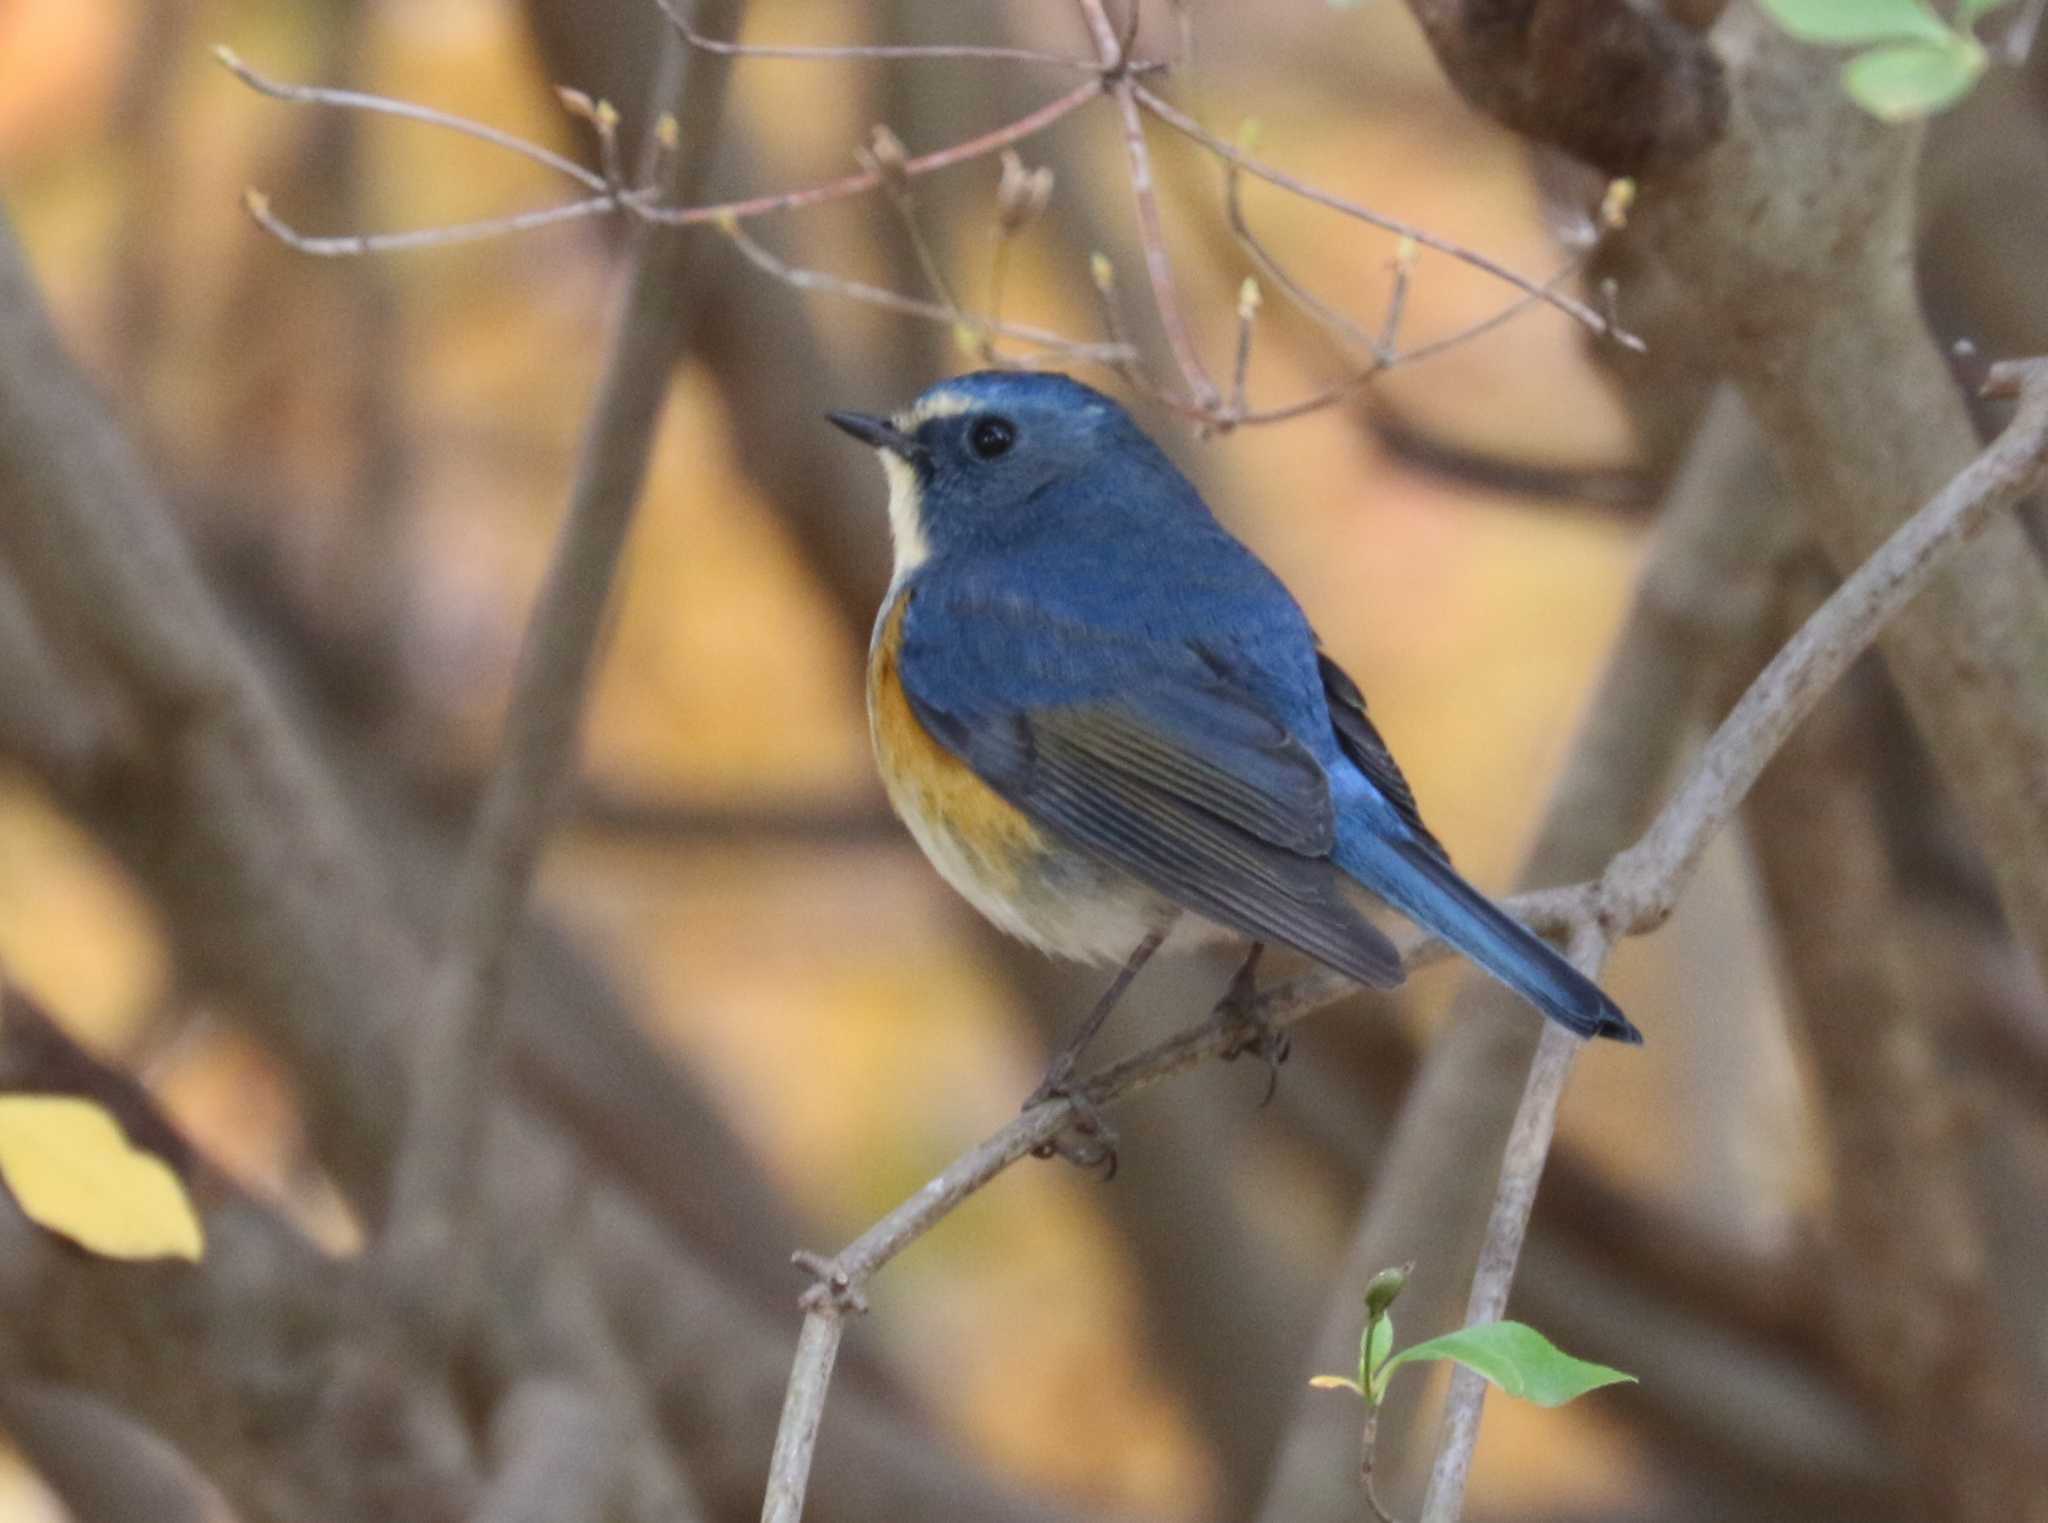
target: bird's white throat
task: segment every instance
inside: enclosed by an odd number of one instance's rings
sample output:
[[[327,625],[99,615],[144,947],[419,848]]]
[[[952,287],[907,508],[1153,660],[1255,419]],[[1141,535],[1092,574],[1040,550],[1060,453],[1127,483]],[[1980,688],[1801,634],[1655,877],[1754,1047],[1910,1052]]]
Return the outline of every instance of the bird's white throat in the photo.
[[[888,513],[894,550],[893,585],[898,585],[928,560],[930,549],[924,526],[921,484],[913,464],[889,450],[880,450],[879,454],[889,487]],[[893,427],[905,434],[914,436],[919,428],[934,419],[956,416],[972,410],[974,404],[966,397],[944,390],[929,393],[918,405],[890,420]]]
[[[915,469],[910,462],[887,450],[878,452],[889,486],[888,513],[894,552],[893,586],[899,584],[928,559],[929,549],[922,522],[922,489]]]

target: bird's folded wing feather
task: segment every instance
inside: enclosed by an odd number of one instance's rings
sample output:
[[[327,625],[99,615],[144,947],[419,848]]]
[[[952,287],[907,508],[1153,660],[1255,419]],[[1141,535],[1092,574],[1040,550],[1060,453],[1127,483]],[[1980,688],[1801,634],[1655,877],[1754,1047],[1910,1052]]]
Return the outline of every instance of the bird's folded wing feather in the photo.
[[[1346,756],[1363,772],[1423,845],[1448,862],[1448,853],[1422,820],[1412,790],[1385,743],[1368,716],[1364,697],[1354,681],[1328,656],[1319,652],[1317,660],[1334,728]]]
[[[905,638],[901,668],[906,692],[925,727],[1004,797],[1038,822],[1188,908],[1252,938],[1290,944],[1369,984],[1391,986],[1402,978],[1398,953],[1342,893],[1342,877],[1328,860],[1336,824],[1327,776],[1312,753],[1222,668],[1191,643],[1109,634],[1091,640],[1088,685],[1062,683],[1053,661],[1033,658],[1032,641],[1046,637],[1042,622],[1014,630],[1004,644],[998,611],[975,609],[969,644],[1007,652],[1007,685],[962,645],[960,621],[946,621],[955,638],[942,649],[920,640],[915,605]],[[1102,673],[1116,674],[1107,692]]]

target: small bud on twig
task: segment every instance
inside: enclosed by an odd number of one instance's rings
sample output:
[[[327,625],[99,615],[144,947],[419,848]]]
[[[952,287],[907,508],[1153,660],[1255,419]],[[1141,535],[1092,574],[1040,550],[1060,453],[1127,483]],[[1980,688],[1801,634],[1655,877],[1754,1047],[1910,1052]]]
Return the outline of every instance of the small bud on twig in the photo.
[[[1254,319],[1262,304],[1262,293],[1255,277],[1247,276],[1241,284],[1237,302],[1237,315],[1241,323],[1249,324]]]
[[[864,166],[879,175],[885,189],[894,197],[905,196],[909,191],[908,154],[900,139],[886,124],[877,124],[872,128],[869,145],[856,154]]]
[[[1098,251],[1090,254],[1090,276],[1098,292],[1105,297],[1112,296],[1116,289],[1116,278],[1114,266],[1107,256]]]
[[[1404,1289],[1414,1266],[1412,1261],[1406,1264],[1381,1270],[1370,1279],[1365,1291],[1365,1306],[1368,1319],[1376,1320],[1385,1314]]]
[[[999,229],[1004,236],[1011,236],[1033,223],[1047,209],[1054,184],[1054,176],[1051,167],[1043,166],[1027,171],[1020,156],[1013,150],[1005,150],[1001,157],[1001,173],[997,194],[997,212]]]
[[[1603,196],[1599,214],[1601,225],[1608,230],[1618,231],[1626,226],[1628,215],[1637,197],[1637,184],[1632,178],[1622,177],[1610,181]]]

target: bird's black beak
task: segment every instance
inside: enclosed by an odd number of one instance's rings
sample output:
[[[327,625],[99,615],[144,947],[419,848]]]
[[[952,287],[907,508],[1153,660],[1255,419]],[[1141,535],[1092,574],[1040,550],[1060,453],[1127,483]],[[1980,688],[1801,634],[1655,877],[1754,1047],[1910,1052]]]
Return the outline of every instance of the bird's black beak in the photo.
[[[925,447],[912,437],[903,433],[886,420],[869,415],[846,411],[836,411],[825,414],[827,420],[856,439],[874,448],[887,450],[908,461],[915,462],[926,454]]]

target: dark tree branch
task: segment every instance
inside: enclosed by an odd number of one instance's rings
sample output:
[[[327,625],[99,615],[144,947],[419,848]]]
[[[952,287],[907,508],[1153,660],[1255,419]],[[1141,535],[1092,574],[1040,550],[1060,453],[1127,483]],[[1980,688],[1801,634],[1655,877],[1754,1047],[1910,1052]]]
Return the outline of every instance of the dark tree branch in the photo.
[[[79,1523],[207,1523],[220,1515],[223,1500],[171,1445],[106,1404],[72,1390],[29,1381],[0,1383],[0,1425]]]
[[[1706,149],[1724,130],[1729,102],[1722,66],[1702,37],[1656,5],[1631,5],[1622,0],[1408,0],[1451,84],[1475,107],[1532,140],[1556,147],[1612,176],[1638,176],[1666,169]]]
[[[1937,1050],[1947,974],[1896,932],[1901,915],[1876,808],[1870,707],[1845,690],[1823,706],[1761,778],[1748,806],[1751,839],[1773,913],[1779,952],[1818,1083],[1821,1117],[1834,1158],[1829,1268],[1820,1275],[1834,1348],[1871,1396],[1897,1448],[1914,1462],[1927,1507],[1945,1517],[2022,1517],[2048,1471],[2048,1432],[2013,1351],[2019,1341],[1998,1313],[1990,1277],[1983,1210],[1972,1176],[1966,1103]]]
[[[1732,7],[1715,28],[1714,45],[1731,64],[1729,129],[1712,150],[1664,178],[1642,202],[1632,231],[1688,292],[1718,364],[1744,391],[1793,500],[1839,573],[1851,572],[1974,454],[1977,438],[1944,358],[1928,334],[1913,281],[1914,188],[1921,129],[1880,124],[1844,95],[1834,53],[1794,43],[1749,6]],[[2048,975],[2048,683],[2048,572],[2016,521],[1988,523],[1885,638],[1883,653],[1988,865],[2014,936]]]
[[[685,243],[673,229],[640,231],[559,543],[530,625],[506,721],[500,757],[481,801],[440,954],[426,1029],[428,1048],[417,1076],[394,1193],[387,1254],[424,1305],[459,1292],[474,1263],[474,1243],[463,1246],[484,1123],[498,1067],[507,960],[524,918],[532,878],[575,765],[578,730],[615,574],[646,470],[657,418],[687,314],[679,302]],[[728,65],[715,55],[693,52],[666,65],[660,114],[686,118],[678,150],[665,154],[651,137],[646,154],[663,169],[663,193],[686,201],[703,181],[713,150]],[[740,0],[706,4],[705,26],[728,35],[738,22]]]

